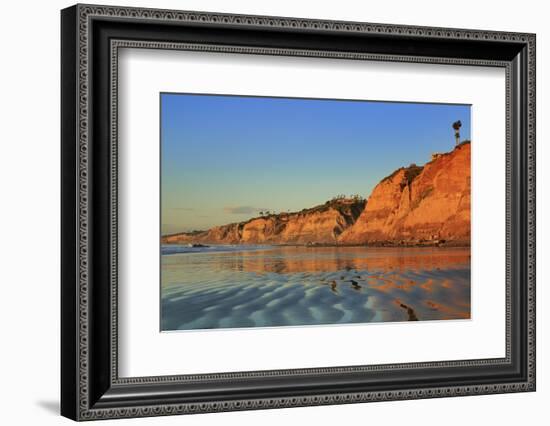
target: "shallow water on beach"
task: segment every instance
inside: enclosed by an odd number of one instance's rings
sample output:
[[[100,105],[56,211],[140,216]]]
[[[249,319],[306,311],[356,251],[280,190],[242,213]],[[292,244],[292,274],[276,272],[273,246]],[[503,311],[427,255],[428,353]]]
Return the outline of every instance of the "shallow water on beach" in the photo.
[[[162,331],[222,328],[288,326],[426,320],[469,319],[470,315],[470,248],[434,248],[311,247],[271,246],[218,246],[192,248],[171,245],[162,247],[161,302],[161,327]]]

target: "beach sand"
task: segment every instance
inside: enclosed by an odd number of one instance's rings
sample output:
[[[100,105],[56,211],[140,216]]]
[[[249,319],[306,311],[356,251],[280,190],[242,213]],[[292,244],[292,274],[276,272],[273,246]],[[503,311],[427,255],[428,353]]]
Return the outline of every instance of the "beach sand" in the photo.
[[[288,326],[429,320],[470,319],[470,248],[420,248],[319,247],[234,247],[212,247],[180,253],[172,247],[162,255],[161,312],[161,327],[162,331],[225,328]]]

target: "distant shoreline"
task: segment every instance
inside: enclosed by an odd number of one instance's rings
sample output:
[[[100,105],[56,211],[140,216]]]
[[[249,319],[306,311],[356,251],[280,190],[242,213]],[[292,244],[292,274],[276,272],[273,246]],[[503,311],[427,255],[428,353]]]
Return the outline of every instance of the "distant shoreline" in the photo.
[[[461,241],[429,242],[393,242],[387,241],[385,242],[375,242],[363,244],[348,244],[326,243],[297,244],[287,243],[273,243],[265,242],[261,244],[239,243],[231,244],[209,243],[203,243],[207,246],[243,246],[266,245],[277,247],[307,247],[311,248],[324,247],[366,247],[379,248],[383,247],[394,248],[420,248],[424,247],[428,248],[432,247],[449,248],[470,248],[471,244]],[[182,245],[188,245],[185,243],[171,243],[161,242],[161,245],[169,246]]]

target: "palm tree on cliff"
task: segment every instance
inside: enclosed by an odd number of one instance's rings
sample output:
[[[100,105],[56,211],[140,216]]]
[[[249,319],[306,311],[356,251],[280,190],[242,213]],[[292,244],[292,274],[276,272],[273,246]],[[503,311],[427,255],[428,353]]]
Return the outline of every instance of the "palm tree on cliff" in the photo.
[[[454,145],[458,145],[460,140],[460,129],[462,125],[461,121],[459,120],[452,124],[452,128],[453,128],[455,132],[455,136],[456,144]]]

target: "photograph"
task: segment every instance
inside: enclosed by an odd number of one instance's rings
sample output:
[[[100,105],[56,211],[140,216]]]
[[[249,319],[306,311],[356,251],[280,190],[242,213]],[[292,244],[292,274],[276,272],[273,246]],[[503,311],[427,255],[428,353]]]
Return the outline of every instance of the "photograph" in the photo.
[[[168,331],[446,320],[468,320],[471,316],[470,240],[471,228],[471,116],[471,105],[457,104],[176,93],[160,93],[160,214],[160,331]]]

